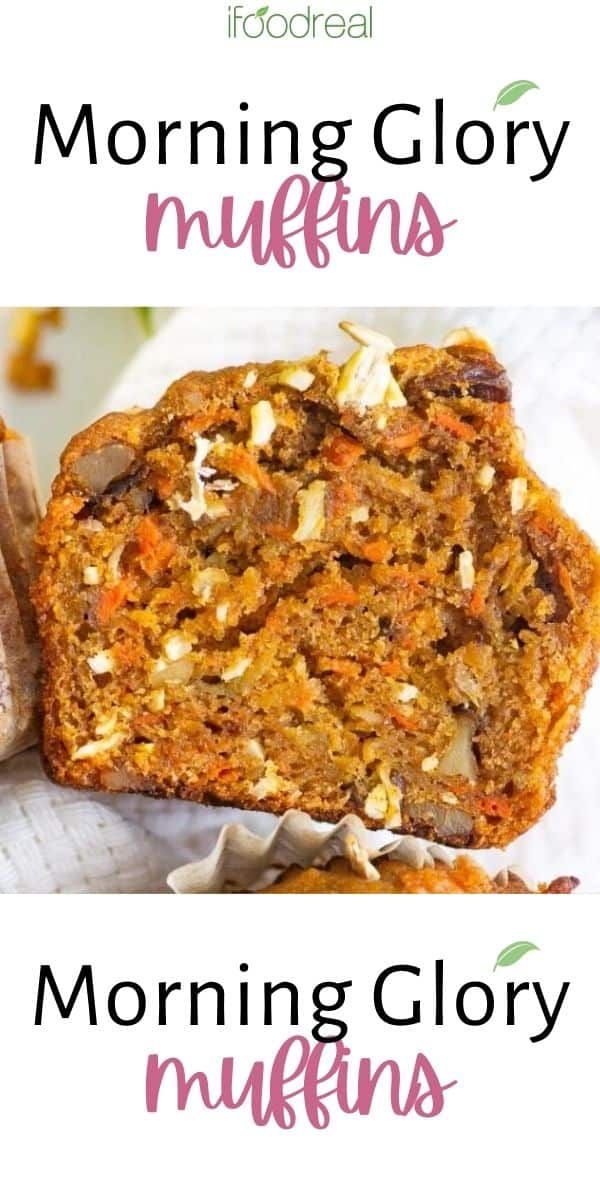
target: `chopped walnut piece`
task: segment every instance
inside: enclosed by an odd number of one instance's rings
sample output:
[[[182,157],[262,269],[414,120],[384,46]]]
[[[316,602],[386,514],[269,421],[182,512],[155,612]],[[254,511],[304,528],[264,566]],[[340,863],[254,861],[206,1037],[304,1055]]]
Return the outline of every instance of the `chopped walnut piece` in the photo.
[[[298,492],[297,496],[298,506],[298,524],[293,537],[295,541],[301,542],[313,539],[318,539],[323,531],[325,523],[325,505],[326,483],[321,480],[314,480],[308,487]]]
[[[511,480],[510,487],[510,500],[511,512],[515,514],[522,510],[526,501],[528,486],[527,480],[523,477],[516,477]]]
[[[460,585],[463,590],[468,590],[473,588],[475,581],[475,573],[473,561],[473,556],[471,550],[463,550],[458,557],[458,569]]]

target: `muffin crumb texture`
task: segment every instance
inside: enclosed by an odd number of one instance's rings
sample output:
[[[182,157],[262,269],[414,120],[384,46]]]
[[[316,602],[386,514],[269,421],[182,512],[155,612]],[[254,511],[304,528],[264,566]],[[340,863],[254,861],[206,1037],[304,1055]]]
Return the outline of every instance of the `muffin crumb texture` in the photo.
[[[134,791],[282,813],[293,806],[328,821],[356,812],[368,826],[408,832],[455,846],[502,846],[534,824],[553,800],[557,757],[574,728],[595,665],[599,638],[599,559],[593,546],[527,465],[514,418],[507,375],[485,343],[468,329],[440,350],[423,345],[395,350],[389,340],[348,322],[356,346],[341,369],[322,352],[301,362],[252,363],[211,373],[195,372],[176,382],[153,409],[107,416],[74,439],[66,449],[38,540],[39,576],[34,595],[42,641],[44,754],[52,778],[70,786],[119,792]]]

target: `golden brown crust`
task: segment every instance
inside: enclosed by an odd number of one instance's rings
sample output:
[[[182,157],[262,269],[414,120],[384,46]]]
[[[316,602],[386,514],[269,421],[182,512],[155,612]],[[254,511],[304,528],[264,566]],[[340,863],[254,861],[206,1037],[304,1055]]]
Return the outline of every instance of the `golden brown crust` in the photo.
[[[286,894],[472,894],[528,894],[532,891],[518,875],[506,872],[495,878],[491,877],[468,855],[460,855],[451,863],[436,861],[432,864],[418,867],[384,857],[375,862],[378,878],[367,878],[354,870],[350,863],[342,858],[335,858],[325,867],[290,867],[271,885],[261,890],[262,893]],[[562,877],[547,885],[539,885],[534,892],[570,894],[579,883],[574,877]]]
[[[110,415],[76,436],[66,449],[39,540],[40,575],[35,595],[44,662],[44,753],[51,777],[70,786],[165,795],[282,813],[293,806],[333,821],[354,810],[374,829],[385,825],[455,845],[503,845],[532,825],[553,801],[556,759],[578,721],[582,698],[595,667],[599,641],[600,569],[595,549],[523,460],[505,373],[490,352],[473,343],[437,350],[423,346],[396,350],[391,357],[394,397],[368,407],[342,401],[348,376],[321,354],[302,363],[249,364],[212,373],[194,372],[175,382],[152,411]],[[112,658],[110,670],[92,670],[88,663],[104,653]],[[266,425],[253,443],[253,421],[260,408]],[[173,634],[184,642],[166,654]]]
[[[33,474],[33,467],[27,443],[0,420],[0,761],[35,741],[35,716],[37,697],[37,672],[38,660],[33,612],[29,596],[33,565],[33,535],[39,512]]]

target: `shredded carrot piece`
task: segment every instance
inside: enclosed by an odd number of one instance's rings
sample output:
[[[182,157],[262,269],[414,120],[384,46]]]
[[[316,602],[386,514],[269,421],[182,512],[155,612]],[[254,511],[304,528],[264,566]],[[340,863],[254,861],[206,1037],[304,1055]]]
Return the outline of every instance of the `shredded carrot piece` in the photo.
[[[469,615],[473,617],[477,617],[481,615],[484,609],[486,596],[485,590],[480,584],[473,588],[467,608]]]
[[[330,514],[334,519],[340,516],[345,516],[350,509],[356,504],[358,497],[357,489],[346,479],[339,478],[334,481],[330,487],[328,492],[329,498],[329,508]]]
[[[568,688],[563,684],[559,683],[555,683],[550,690],[549,699],[549,704],[554,714],[562,714],[566,707],[568,699]]]
[[[396,678],[400,675],[403,669],[403,664],[397,660],[389,660],[380,664],[380,670],[383,675],[387,677]]]
[[[531,518],[529,522],[529,525],[539,532],[547,536],[551,536],[553,533],[553,527],[550,521],[544,516],[537,511]]]
[[[473,781],[462,779],[457,776],[452,776],[451,788],[452,792],[458,795],[468,794],[472,793],[474,785]]]
[[[361,544],[361,556],[374,563],[384,562],[391,552],[391,546],[384,538],[378,538]]]
[[[269,536],[278,540],[289,541],[292,539],[293,532],[293,528],[280,522],[269,522],[264,525],[264,530]]]
[[[152,576],[163,570],[170,561],[175,551],[175,546],[164,534],[156,520],[150,516],[144,516],[138,523],[135,536],[142,568],[148,575]]]
[[[402,639],[399,644],[400,644],[401,648],[410,651],[415,650],[417,643],[415,636],[411,633],[406,633]]]
[[[401,451],[410,449],[416,445],[421,439],[423,432],[420,427],[416,427],[403,433],[392,434],[385,439],[386,446],[393,450]]]
[[[137,642],[132,639],[115,643],[112,649],[112,653],[122,667],[130,668],[143,665],[146,655],[143,640]]]
[[[511,806],[509,802],[502,797],[488,796],[479,800],[479,807],[481,812],[485,815],[492,817],[500,817],[505,818],[509,816],[511,811]]]
[[[350,659],[342,659],[325,656],[321,656],[319,660],[319,670],[332,673],[346,678],[357,677],[361,672],[361,667],[359,663]]]
[[[431,423],[451,433],[455,436],[469,442],[474,441],[477,436],[477,432],[472,426],[461,420],[454,414],[444,407],[438,406],[430,410],[429,417]]]
[[[168,499],[173,493],[175,489],[175,483],[169,476],[163,475],[154,475],[151,481],[154,489],[159,499],[164,500]]]
[[[394,724],[399,728],[409,732],[416,732],[419,728],[419,724],[405,715],[400,708],[394,706],[389,710],[389,714]]]
[[[275,493],[275,488],[268,474],[245,448],[239,445],[234,445],[224,457],[229,470],[240,479],[240,481],[255,489],[261,489],[270,493]]]
[[[576,594],[572,578],[568,569],[563,562],[557,563],[557,574],[560,585],[568,600],[573,607],[576,603]]]
[[[157,608],[170,605],[184,606],[188,597],[186,590],[180,582],[173,582],[165,587],[156,587],[153,594],[153,608]]]
[[[202,408],[198,413],[185,418],[181,421],[180,428],[181,433],[185,435],[204,432],[214,426],[231,419],[231,412],[226,405],[220,403],[214,404]]]
[[[319,603],[321,607],[327,607],[337,605],[353,605],[358,603],[359,597],[356,591],[348,584],[340,584],[339,586],[327,588],[319,592],[318,597]]]
[[[324,448],[324,456],[329,464],[340,469],[346,469],[355,463],[365,452],[365,447],[355,440],[342,434],[336,434]]]
[[[99,594],[96,613],[99,624],[106,624],[122,604],[131,597],[131,582],[126,579],[122,579],[113,586],[102,590]]]
[[[419,564],[411,567],[404,564],[386,565],[374,564],[371,573],[374,581],[383,585],[396,581],[400,584],[410,589],[419,589],[426,583],[431,582],[431,570],[423,570]]]

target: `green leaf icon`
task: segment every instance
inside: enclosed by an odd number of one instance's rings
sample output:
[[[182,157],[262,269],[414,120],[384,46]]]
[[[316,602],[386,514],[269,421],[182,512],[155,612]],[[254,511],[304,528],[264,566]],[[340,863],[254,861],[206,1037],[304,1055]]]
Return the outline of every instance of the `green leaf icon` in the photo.
[[[494,972],[497,967],[506,967],[512,965],[518,961],[529,952],[540,949],[534,944],[527,941],[516,941],[505,947],[498,955],[494,968]]]
[[[540,90],[537,84],[528,80],[518,80],[510,83],[501,89],[499,92],[494,105],[494,110],[499,106],[505,106],[513,104],[523,96],[528,91],[533,89]]]
[[[256,10],[255,17],[264,17],[268,11],[268,5],[264,5],[266,6],[261,7]]]

